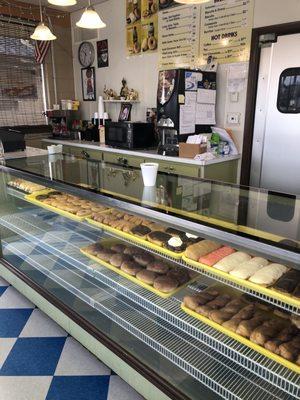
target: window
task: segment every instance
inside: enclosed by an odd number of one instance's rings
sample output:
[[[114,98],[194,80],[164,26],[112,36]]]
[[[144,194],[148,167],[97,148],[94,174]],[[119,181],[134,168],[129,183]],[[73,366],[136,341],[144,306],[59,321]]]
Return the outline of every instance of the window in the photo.
[[[34,27],[14,22],[1,20],[0,23],[0,126],[33,125],[41,125],[45,124],[45,117],[43,116],[44,106],[42,76],[41,66],[35,62],[35,51],[34,42],[30,39],[30,35],[33,31]]]
[[[279,89],[278,93],[277,106],[278,110],[282,113],[300,113],[300,68],[290,68],[283,71],[280,77],[279,84]]]

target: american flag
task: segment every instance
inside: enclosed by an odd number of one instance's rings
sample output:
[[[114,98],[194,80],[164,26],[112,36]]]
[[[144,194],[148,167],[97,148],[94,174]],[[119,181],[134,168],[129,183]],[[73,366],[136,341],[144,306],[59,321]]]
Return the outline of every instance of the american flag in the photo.
[[[36,41],[35,46],[35,58],[37,63],[41,64],[43,63],[49,49],[50,45],[50,41]]]

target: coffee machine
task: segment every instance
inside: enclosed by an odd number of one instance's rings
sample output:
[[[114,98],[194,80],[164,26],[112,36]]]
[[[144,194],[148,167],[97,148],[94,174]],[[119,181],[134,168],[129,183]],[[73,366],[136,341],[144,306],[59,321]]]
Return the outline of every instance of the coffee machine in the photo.
[[[181,125],[182,109],[181,107],[186,105],[185,101],[189,94],[194,93],[194,103],[196,108],[197,90],[202,89],[216,91],[216,72],[185,69],[174,69],[170,70],[164,70],[159,72],[157,96],[157,126],[160,139],[160,144],[158,150],[159,154],[170,155],[178,155],[179,142],[186,142],[189,135],[203,133],[211,133],[211,124],[197,124],[196,119],[193,128],[190,132],[182,131]]]

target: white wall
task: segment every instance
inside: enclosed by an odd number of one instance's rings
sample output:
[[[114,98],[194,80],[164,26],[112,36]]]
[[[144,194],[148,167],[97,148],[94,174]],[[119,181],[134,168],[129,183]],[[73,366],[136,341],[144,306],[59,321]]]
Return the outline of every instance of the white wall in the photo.
[[[157,53],[132,57],[127,57],[126,48],[126,18],[125,1],[121,0],[109,0],[94,7],[108,26],[106,28],[99,30],[99,39],[108,39],[109,53],[109,68],[97,68],[95,60],[96,74],[97,96],[102,95],[105,84],[119,93],[121,86],[121,81],[124,76],[127,80],[128,86],[139,91],[141,103],[133,106],[132,115],[132,120],[145,120],[146,107],[156,107],[156,94],[158,71],[157,67],[158,61]],[[73,46],[74,58],[75,82],[75,89],[77,98],[81,100],[81,88],[80,65],[77,58],[78,45]],[[97,102],[82,102],[81,108],[85,118],[91,118],[93,112],[97,111]],[[108,104],[107,111],[115,118],[117,119],[120,105],[114,105]],[[80,17],[82,11],[71,14],[72,27]],[[96,46],[96,39],[94,43]]]
[[[141,103],[133,106],[132,120],[144,120],[146,107],[156,107],[156,95],[158,68],[158,58],[157,54],[127,57],[125,38],[125,0],[108,0],[104,3],[94,6],[108,26],[99,31],[99,39],[108,39],[110,67],[100,69],[96,68],[97,96],[101,95],[105,84],[119,92],[122,78],[126,78],[129,86],[139,91]],[[229,64],[219,66],[218,77],[217,123],[217,125],[231,128],[240,151],[242,150],[246,97],[246,89],[240,94],[238,103],[232,103],[227,92],[227,76]],[[272,25],[300,20],[300,0],[255,0],[254,17],[254,27]],[[73,45],[74,58],[75,90],[77,98],[81,100],[81,89],[80,66],[77,59],[78,45]],[[90,118],[97,109],[97,102],[82,102],[83,118]],[[229,126],[226,121],[228,112],[236,112],[241,114],[240,124]],[[107,110],[115,120],[118,116],[119,106],[109,105]],[[71,15],[72,27],[80,17],[82,10]]]

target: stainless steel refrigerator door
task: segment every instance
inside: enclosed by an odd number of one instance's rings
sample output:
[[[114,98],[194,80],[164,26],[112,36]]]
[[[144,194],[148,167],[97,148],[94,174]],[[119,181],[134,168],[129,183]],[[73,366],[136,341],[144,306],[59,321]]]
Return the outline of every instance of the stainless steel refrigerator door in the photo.
[[[255,120],[251,174],[251,185],[261,187],[272,190],[300,195],[300,113],[290,113],[280,112],[277,107],[279,84],[281,75],[286,69],[293,68],[298,68],[299,78],[300,81],[300,34],[295,34],[278,37],[278,41],[268,48],[263,48],[261,54],[261,58],[257,96],[257,102]]]

